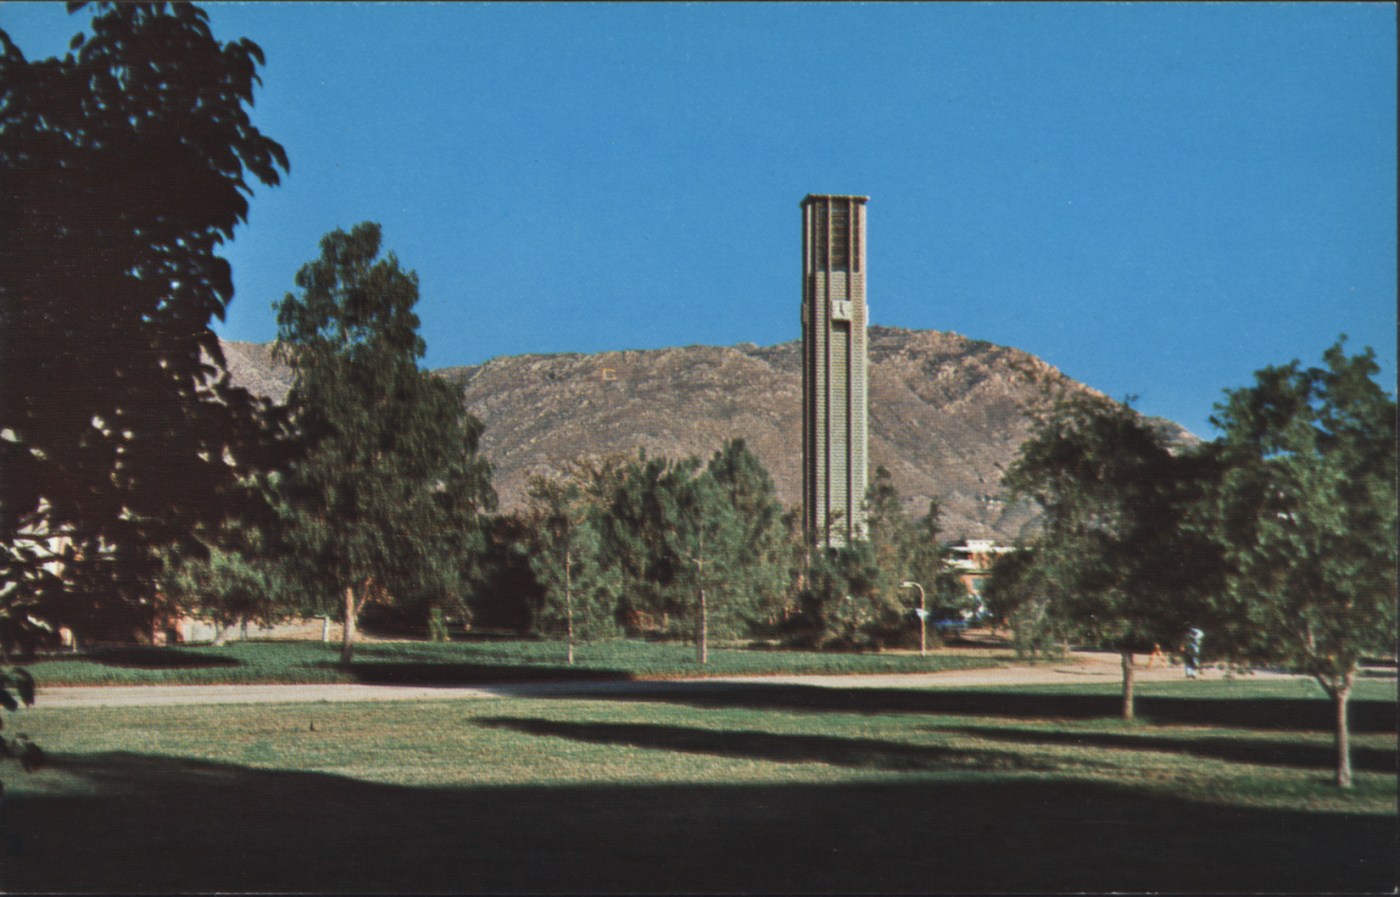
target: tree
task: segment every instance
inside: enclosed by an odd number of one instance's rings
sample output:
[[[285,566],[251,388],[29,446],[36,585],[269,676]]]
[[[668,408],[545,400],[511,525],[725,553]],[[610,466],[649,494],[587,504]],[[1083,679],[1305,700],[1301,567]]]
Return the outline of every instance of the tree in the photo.
[[[733,524],[740,529],[735,541],[736,555],[729,563],[727,608],[735,622],[752,629],[775,625],[782,612],[790,579],[788,533],[783,511],[769,473],[740,437],[725,443],[712,457],[706,471],[714,480],[733,515]]]
[[[34,705],[35,693],[35,683],[31,675],[22,668],[0,668],[0,708],[10,713],[17,711],[21,705],[28,707]],[[17,759],[24,771],[33,771],[43,766],[45,755],[41,748],[25,733],[19,733],[12,737],[3,734],[4,718],[0,716],[0,759],[9,758]],[[0,800],[3,800],[4,786],[0,781]]]
[[[680,461],[642,456],[619,471],[613,465],[615,489],[598,528],[604,533],[608,557],[623,578],[625,599],[623,611],[636,618],[648,613],[680,620],[696,644],[698,662],[707,664],[709,635],[716,627],[729,632],[777,610],[772,605],[781,601],[780,579],[785,548],[782,516],[765,471],[738,440],[719,450],[706,467],[694,456]]]
[[[911,565],[915,549],[915,533],[889,471],[882,465],[877,467],[866,493],[865,499],[867,539],[876,575],[871,593],[873,618],[871,622],[872,635],[878,643],[903,642],[909,635],[906,607],[907,596],[901,584],[912,577]]]
[[[610,518],[610,537],[620,560],[639,573],[638,561],[645,557],[645,574],[651,607],[669,616],[672,612],[689,622],[699,664],[707,663],[713,589],[732,569],[740,532],[723,490],[696,457],[676,462],[661,457],[641,461],[629,471],[616,498]]]
[[[936,596],[939,604],[953,603],[956,596],[960,597],[966,594],[954,577],[947,570],[947,553],[941,542],[941,507],[936,499],[931,499],[925,514],[913,522],[911,554],[908,560],[909,578],[924,585],[930,596]]]
[[[197,551],[192,534],[198,523],[229,514],[240,497],[237,484],[248,470],[268,466],[267,407],[230,384],[210,319],[223,316],[234,292],[228,263],[215,252],[247,215],[251,180],[274,186],[288,164],[282,148],[254,127],[248,115],[263,53],[250,41],[219,42],[198,7],[160,3],[98,3],[88,33],[78,33],[64,58],[29,61],[2,30],[0,36],[0,291],[0,595],[12,624],[32,619],[89,633],[130,634],[149,625],[160,561],[152,547],[180,542]]]
[[[470,596],[469,612],[473,627],[508,629],[523,634],[530,631],[537,618],[537,611],[546,597],[531,563],[533,552],[533,527],[523,512],[496,514],[489,519],[486,552],[480,565],[480,572]]]
[[[663,621],[660,628],[665,632],[670,615],[683,611],[685,597],[677,594],[677,558],[671,550],[666,526],[668,522],[663,512],[664,496],[671,487],[673,462],[665,458],[647,458],[643,451],[628,461],[617,477],[600,528],[608,563],[614,565],[622,579],[622,595],[619,612],[633,629],[647,628],[643,621],[650,615],[659,615]]]
[[[878,642],[871,632],[876,606],[873,598],[881,576],[869,541],[855,540],[844,545],[815,549],[810,553],[804,576],[804,586],[797,597],[796,606],[786,625],[791,643],[812,647],[864,648],[873,646]]]
[[[475,563],[485,551],[486,513],[495,508],[489,464],[477,454],[482,427],[463,407],[460,393],[449,383],[417,368],[424,349],[414,308],[418,298],[417,276],[401,269],[395,254],[380,258],[381,230],[367,221],[347,232],[336,230],[321,240],[321,258],[303,267],[295,277],[299,294],[288,294],[278,306],[279,348],[294,369],[294,384],[287,401],[307,445],[305,457],[292,464],[280,485],[292,544],[302,580],[315,605],[328,610],[327,584],[334,588],[343,624],[342,663],[352,661],[356,617],[371,597],[430,608],[461,605]]]
[[[160,578],[161,593],[177,607],[207,617],[216,627],[215,644],[221,644],[232,626],[251,622],[270,624],[284,617],[293,603],[283,572],[284,563],[268,543],[272,540],[267,529],[247,523],[230,519],[201,530],[202,552],[183,552],[173,547],[164,550],[165,569]]]
[[[712,609],[710,599],[721,583],[732,602],[737,582],[742,582],[743,526],[725,491],[708,470],[696,472],[699,460],[691,459],[673,467],[668,489],[661,494],[662,531],[669,536],[669,549],[676,557],[683,581],[693,589],[693,610],[698,663],[708,663],[708,641]]]
[[[1067,633],[1065,625],[1052,613],[1050,597],[1051,591],[1042,578],[1043,569],[1037,562],[1035,544],[1017,546],[1016,550],[997,557],[992,566],[984,592],[989,611],[996,617],[1006,620],[1010,628],[1017,655],[1035,660],[1039,655],[1055,652]]]
[[[951,607],[967,601],[967,594],[945,570],[945,552],[941,545],[940,507],[936,500],[931,500],[926,514],[915,520],[910,520],[888,470],[880,465],[867,489],[866,508],[868,541],[874,573],[871,595],[872,617],[867,627],[871,642],[881,645],[905,643],[911,639],[914,631],[910,624],[909,591],[901,584],[911,580],[923,586],[927,598],[938,606]]]
[[[910,520],[888,470],[879,465],[867,490],[866,507],[868,543],[874,574],[871,592],[871,619],[867,626],[867,634],[873,643],[881,645],[905,643],[911,639],[915,630],[910,624],[909,591],[901,584],[911,580],[923,586],[927,598],[939,606],[955,606],[966,598],[966,594],[945,570],[944,551],[940,543],[940,508],[936,500],[931,500],[926,514],[916,520]]]
[[[1361,659],[1369,654],[1393,656],[1397,636],[1396,403],[1374,379],[1379,370],[1370,349],[1348,357],[1341,339],[1323,354],[1325,367],[1301,367],[1299,361],[1258,371],[1254,386],[1228,391],[1211,422],[1224,432],[1220,441],[1226,469],[1217,507],[1221,538],[1229,565],[1228,587],[1222,599],[1222,627],[1211,637],[1237,659],[1281,662],[1313,676],[1335,704],[1336,783],[1345,789],[1353,784],[1349,745],[1348,702]]]
[[[562,623],[565,635],[567,663],[573,665],[576,632],[587,640],[616,630],[615,616],[620,579],[616,569],[605,563],[601,541],[595,521],[596,507],[589,501],[583,485],[576,480],[533,477],[527,489],[531,503],[530,516],[535,548],[532,553],[531,565],[545,590],[539,616],[546,625]]]
[[[1125,404],[1087,395],[1062,396],[1034,419],[1033,430],[1002,482],[1013,496],[1034,500],[1042,509],[1041,529],[1031,553],[1022,557],[1018,576],[1048,601],[1048,612],[1059,616],[1089,640],[1114,647],[1120,653],[1123,679],[1122,716],[1134,718],[1133,655],[1164,641],[1170,643],[1204,613],[1204,598],[1211,588],[1213,542],[1204,528],[1192,525],[1191,514],[1210,469],[1203,456],[1185,452],[1174,453],[1165,435]]]

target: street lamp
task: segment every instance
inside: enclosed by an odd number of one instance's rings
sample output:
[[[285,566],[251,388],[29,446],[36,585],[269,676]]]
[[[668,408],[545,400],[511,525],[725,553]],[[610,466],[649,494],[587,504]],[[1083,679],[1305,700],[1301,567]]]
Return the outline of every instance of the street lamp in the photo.
[[[926,624],[928,613],[926,607],[924,588],[919,583],[912,581],[903,581],[900,586],[904,588],[917,588],[920,596],[920,606],[916,612],[920,619],[920,656],[926,656]]]

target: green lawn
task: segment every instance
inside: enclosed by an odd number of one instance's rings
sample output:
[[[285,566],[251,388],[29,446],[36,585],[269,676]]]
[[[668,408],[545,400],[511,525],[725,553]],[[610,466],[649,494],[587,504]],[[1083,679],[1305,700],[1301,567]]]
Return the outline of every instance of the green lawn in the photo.
[[[692,645],[621,640],[582,645],[576,649],[576,665],[566,667],[562,642],[520,640],[444,643],[416,642],[372,642],[356,646],[354,663],[349,670],[339,666],[339,644],[314,642],[235,642],[219,647],[115,648],[71,658],[54,656],[25,665],[42,686],[88,685],[393,682],[398,683],[469,683],[577,678],[661,678],[748,674],[920,672],[993,666],[1010,660],[1010,652],[938,650],[923,658],[910,654],[860,654],[730,648],[712,649],[707,666],[698,665]]]
[[[553,698],[387,703],[25,710],[14,719],[52,754],[51,766],[28,776],[9,768],[0,845],[0,886],[6,890],[187,891],[609,892],[1286,891],[1389,891],[1396,885],[1395,682],[1363,681],[1354,705],[1357,787],[1347,794],[1330,786],[1331,745],[1326,704],[1307,683],[1243,681],[1144,683],[1138,723],[1113,720],[1117,697],[1112,685],[963,690],[823,689],[765,684],[715,684],[609,699]]]

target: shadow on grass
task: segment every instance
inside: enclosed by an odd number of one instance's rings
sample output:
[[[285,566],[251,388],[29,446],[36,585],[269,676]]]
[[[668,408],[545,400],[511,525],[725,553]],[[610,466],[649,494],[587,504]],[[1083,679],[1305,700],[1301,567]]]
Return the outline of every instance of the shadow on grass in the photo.
[[[1116,692],[1099,694],[1066,694],[1029,687],[1012,691],[986,687],[965,690],[919,689],[832,688],[798,685],[771,685],[759,683],[688,682],[684,683],[639,683],[635,692],[622,687],[608,697],[623,700],[663,700],[690,706],[863,713],[915,713],[954,716],[981,716],[1043,720],[1082,720],[1118,717],[1122,699]],[[1332,731],[1332,703],[1324,698],[1262,698],[1139,696],[1137,700],[1138,717],[1160,723],[1297,731]],[[1359,733],[1396,731],[1397,706],[1389,701],[1353,699],[1350,703],[1351,729]]]
[[[1171,753],[1249,764],[1332,770],[1337,760],[1333,745],[1308,745],[1276,740],[1207,736],[1172,738],[1132,734],[1080,733],[1046,729],[1019,731],[996,727],[967,727],[936,728],[934,731],[959,733],[985,739],[1020,744],[1095,747],[1117,750]],[[1352,746],[1351,754],[1354,770],[1395,774],[1397,767],[1397,757],[1393,751]]]
[[[84,655],[77,655],[72,659],[83,659],[109,667],[156,670],[174,669],[229,668],[243,665],[236,658],[204,651],[186,651],[178,648],[133,646],[129,647],[96,649]],[[57,657],[53,659],[70,659],[65,657]]]
[[[351,674],[361,684],[392,685],[488,685],[492,684],[585,681],[626,681],[632,678],[626,670],[514,664],[452,663],[407,660],[355,662],[348,668]],[[344,669],[334,662],[326,661],[326,666]]]
[[[1055,765],[1037,762],[1011,752],[953,750],[930,746],[918,746],[878,739],[833,737],[796,734],[787,735],[758,731],[719,731],[700,728],[644,724],[575,723],[536,718],[478,718],[477,723],[489,728],[507,729],[537,736],[551,736],[591,743],[668,750],[689,753],[791,763],[820,763],[857,769],[892,771],[926,771],[949,770],[982,771],[1053,770]]]
[[[1158,891],[1219,892],[1388,892],[1394,888],[1396,820],[1392,816],[1259,810],[1189,801],[1124,787],[990,775],[884,782],[772,785],[613,785],[432,788],[369,783],[321,773],[262,770],[184,759],[110,753],[56,756],[45,787],[70,789],[61,796],[12,787],[0,836],[0,864],[6,891],[134,893],[231,891],[432,893],[555,893],[644,892],[773,893]]]

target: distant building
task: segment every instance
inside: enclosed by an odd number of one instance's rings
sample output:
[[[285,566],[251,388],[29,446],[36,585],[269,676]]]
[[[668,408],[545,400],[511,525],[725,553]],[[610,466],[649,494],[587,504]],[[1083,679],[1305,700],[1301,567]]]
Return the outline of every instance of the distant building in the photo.
[[[1001,544],[989,539],[967,539],[963,543],[951,546],[951,551],[954,556],[947,563],[979,608],[983,606],[983,591],[986,579],[998,555],[1014,551],[1013,547]]]
[[[864,501],[868,471],[866,248],[866,196],[808,195],[801,203],[803,218],[803,283],[802,324],[803,380],[803,521],[808,543],[826,547],[865,537]]]

